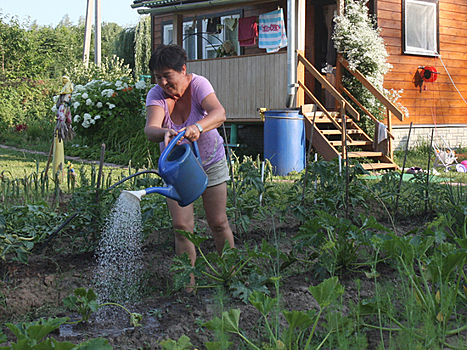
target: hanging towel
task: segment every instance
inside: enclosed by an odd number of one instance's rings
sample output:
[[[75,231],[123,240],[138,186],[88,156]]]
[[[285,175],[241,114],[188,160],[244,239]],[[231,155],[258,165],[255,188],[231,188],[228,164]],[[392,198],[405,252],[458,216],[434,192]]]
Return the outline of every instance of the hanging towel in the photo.
[[[238,23],[238,39],[240,46],[252,46],[256,43],[255,39],[258,34],[258,26],[256,22],[257,16],[250,16],[252,17],[239,18]]]
[[[283,12],[282,8],[275,11],[270,12],[259,16],[259,48],[265,48],[268,53],[277,52],[281,48],[287,46],[287,38],[285,30],[285,26]]]
[[[210,34],[220,34],[221,32],[221,18],[219,17],[214,17],[208,20],[206,32]]]
[[[237,25],[237,18],[225,18],[224,21],[225,26],[231,31],[234,31]]]
[[[375,124],[375,129],[373,145],[373,149],[376,151],[381,152],[385,155],[389,155],[389,142],[386,125],[380,122]]]

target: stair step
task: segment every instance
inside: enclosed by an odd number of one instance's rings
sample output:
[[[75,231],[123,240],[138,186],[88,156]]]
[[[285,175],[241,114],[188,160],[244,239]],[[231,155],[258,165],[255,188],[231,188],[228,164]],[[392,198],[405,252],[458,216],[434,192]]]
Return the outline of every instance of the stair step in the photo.
[[[362,166],[365,170],[381,170],[385,169],[390,170],[397,170],[398,168],[399,167],[395,164],[391,163],[363,163]]]
[[[363,151],[360,151],[356,152],[348,152],[349,159],[350,158],[370,158],[379,157],[383,156],[383,153],[381,152]]]
[[[320,118],[322,120],[324,119],[328,121],[329,121],[329,119],[326,114],[322,111],[317,111],[316,114],[315,122],[319,122]],[[303,113],[303,114],[308,120],[312,121],[314,117],[314,113],[310,112],[311,113]],[[335,118],[339,116],[339,112],[329,112],[329,114]]]
[[[347,142],[347,146],[370,146],[374,143],[372,141],[358,140],[352,140],[354,141],[349,141]],[[342,141],[329,141],[329,143],[333,146],[342,146]]]
[[[320,130],[321,133],[325,135],[340,135],[342,134],[340,130]],[[348,129],[347,132],[349,134],[362,134],[362,132],[360,130],[356,129]]]

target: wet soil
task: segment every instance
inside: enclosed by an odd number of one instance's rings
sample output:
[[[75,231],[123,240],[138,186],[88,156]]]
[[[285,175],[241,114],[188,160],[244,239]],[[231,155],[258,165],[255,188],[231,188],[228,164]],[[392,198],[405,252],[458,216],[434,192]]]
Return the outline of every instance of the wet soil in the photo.
[[[143,244],[144,265],[144,284],[141,300],[126,306],[132,311],[143,315],[142,326],[134,328],[130,326],[128,315],[116,308],[111,308],[116,315],[100,317],[93,315],[87,325],[63,326],[51,336],[61,341],[81,342],[90,338],[105,337],[115,349],[160,349],[159,341],[169,338],[177,340],[183,335],[188,336],[195,348],[202,349],[205,342],[215,340],[215,335],[200,324],[219,316],[221,312],[236,308],[241,310],[240,327],[254,339],[258,339],[259,312],[252,306],[232,297],[227,290],[202,289],[193,294],[172,291],[173,274],[169,271],[174,254],[172,233],[168,231],[155,231]],[[79,287],[92,288],[96,258],[93,252],[71,252],[69,238],[59,236],[39,253],[31,256],[27,265],[14,262],[0,263],[0,320],[2,326],[6,322],[29,321],[42,317],[69,317],[76,320],[80,317],[64,307],[63,300]],[[310,267],[297,264],[290,267],[282,276],[279,290],[282,309],[305,311],[320,308],[307,287],[320,284],[316,274]],[[264,240],[279,245],[281,251],[290,251],[293,243],[291,239],[298,231],[300,224],[297,220],[290,218],[284,222],[274,221],[254,222],[248,233],[235,238],[238,247],[258,245]],[[343,270],[338,273],[339,281],[345,288],[342,312],[347,314],[352,303],[357,303],[359,298],[371,297],[374,290],[374,279],[365,277],[364,268],[355,271]],[[389,265],[380,264],[378,268],[380,282],[397,285],[398,273]],[[375,349],[381,338],[379,333],[367,331],[368,349]],[[215,251],[212,240],[208,240],[202,245],[203,252]],[[11,340],[15,339],[6,327],[1,327]],[[205,221],[200,217],[197,224],[205,226]],[[273,286],[269,286],[272,297],[276,292]],[[400,232],[408,232],[411,227],[403,227]],[[417,224],[411,221],[406,226]]]

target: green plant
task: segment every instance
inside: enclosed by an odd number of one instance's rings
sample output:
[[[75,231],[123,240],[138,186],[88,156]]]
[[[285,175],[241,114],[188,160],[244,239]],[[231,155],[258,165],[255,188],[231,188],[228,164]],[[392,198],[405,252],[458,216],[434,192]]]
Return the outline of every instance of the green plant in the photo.
[[[294,239],[297,243],[296,248],[301,251],[305,250],[312,259],[308,261],[315,264],[314,260],[318,257],[318,267],[324,268],[332,277],[338,269],[350,266],[360,256],[359,251],[362,246],[370,247],[373,236],[379,232],[389,232],[384,226],[378,223],[374,217],[368,217],[361,213],[358,218],[359,226],[357,226],[349,219],[337,217],[329,213],[318,210],[313,213],[313,219],[307,220],[299,229],[299,233]]]
[[[142,319],[142,315],[137,313],[132,313],[125,307],[119,304],[111,302],[107,302],[100,304],[98,302],[98,297],[96,293],[91,289],[86,290],[85,288],[76,288],[74,293],[63,300],[65,306],[78,312],[83,319],[70,323],[88,322],[90,316],[100,308],[106,306],[116,306],[121,308],[129,314],[130,318],[130,326],[135,327],[139,326]]]
[[[341,316],[339,317],[332,313],[328,313],[326,327],[328,329],[327,333],[318,346],[311,345],[311,342],[314,337],[321,314],[344,292],[344,288],[338,283],[337,276],[324,281],[317,286],[309,287],[309,290],[317,301],[320,307],[319,311],[311,310],[306,312],[298,311],[282,311],[288,326],[279,336],[273,329],[269,321],[269,315],[278,305],[278,298],[271,298],[260,292],[256,291],[251,294],[249,298],[250,303],[261,313],[265,326],[265,337],[267,341],[263,342],[261,348],[266,349],[319,349],[324,345],[331,334],[336,332],[338,328],[351,321]],[[203,326],[218,333],[230,333],[238,335],[251,349],[260,349],[259,345],[255,344],[240,328],[240,315],[241,311],[237,309],[232,309],[228,311],[222,312],[221,317],[217,317],[203,324]],[[219,343],[210,343],[211,348],[221,348],[225,349],[230,344]]]
[[[48,349],[69,350],[87,349],[90,350],[109,350],[114,349],[108,343],[106,339],[100,338],[92,339],[77,345],[70,342],[59,342],[53,338],[42,339],[47,336],[47,335],[57,329],[63,324],[67,322],[70,318],[49,318],[27,323],[20,323],[16,324],[8,323],[6,325],[16,337],[18,341],[10,346],[0,346],[0,350],[16,350],[20,349],[25,350],[44,350]],[[7,337],[0,331],[0,344],[7,341]]]
[[[467,256],[467,246],[465,238],[453,238],[457,244],[445,243],[435,231],[444,223],[440,219],[435,224],[419,233],[415,230],[402,237],[391,234],[389,239],[382,240],[377,244],[397,262],[403,277],[407,279],[407,294],[413,297],[414,303],[410,304],[412,308],[408,314],[418,313],[422,315],[415,323],[407,323],[408,320],[400,319],[402,315],[392,310],[379,301],[377,297],[359,302],[357,311],[362,320],[361,325],[385,331],[396,332],[405,332],[421,342],[443,346],[451,347],[446,338],[450,336],[458,334],[467,328],[463,323],[459,326],[458,319],[466,318],[455,311],[460,299],[463,303],[466,299],[466,291],[462,284],[467,280],[463,270]],[[373,315],[383,315],[387,317],[392,327],[385,327],[380,324],[376,326],[368,323],[365,319]]]

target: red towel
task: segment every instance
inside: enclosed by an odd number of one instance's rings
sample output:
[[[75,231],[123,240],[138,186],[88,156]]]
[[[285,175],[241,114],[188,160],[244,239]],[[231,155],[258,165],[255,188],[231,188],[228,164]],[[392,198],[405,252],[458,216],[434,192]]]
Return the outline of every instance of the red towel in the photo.
[[[252,17],[239,18],[238,25],[238,39],[240,46],[251,46],[255,45],[255,39],[258,35],[257,16],[250,16]]]

